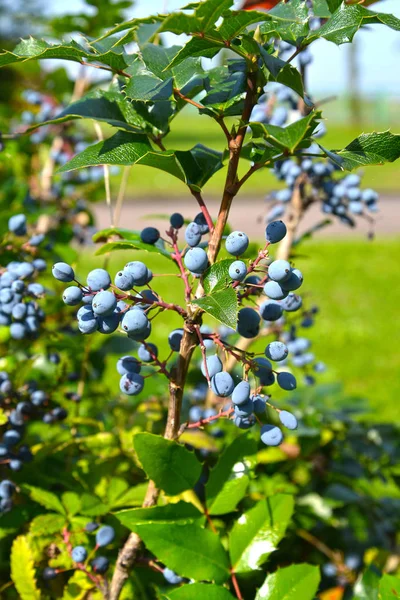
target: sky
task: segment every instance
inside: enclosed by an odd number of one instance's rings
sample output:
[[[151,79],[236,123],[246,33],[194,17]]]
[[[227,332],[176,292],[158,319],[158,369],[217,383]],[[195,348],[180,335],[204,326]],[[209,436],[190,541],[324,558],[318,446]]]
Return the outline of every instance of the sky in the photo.
[[[400,97],[400,32],[392,30],[382,25],[373,25],[355,35],[359,48],[358,52],[362,93],[366,95]],[[348,58],[349,44],[338,47],[331,43],[321,40],[312,45],[312,52],[314,60],[310,73],[308,85],[311,93],[324,94],[334,93],[339,94],[345,93],[348,83],[346,79],[346,62]],[[134,8],[130,12],[130,16],[137,17],[147,16],[159,12],[164,12],[166,8],[171,11],[187,4],[189,0],[142,0],[136,0]],[[391,13],[400,19],[400,0],[380,0],[373,8],[382,12]],[[65,0],[53,0],[52,9],[62,15]],[[82,5],[81,0],[69,0],[68,5],[69,11],[79,11]]]

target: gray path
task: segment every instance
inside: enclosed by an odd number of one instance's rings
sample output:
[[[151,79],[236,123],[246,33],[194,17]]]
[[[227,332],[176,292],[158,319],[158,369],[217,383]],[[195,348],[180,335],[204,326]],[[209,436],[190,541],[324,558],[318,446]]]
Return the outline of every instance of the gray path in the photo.
[[[147,225],[152,225],[163,231],[167,228],[167,221],[156,217],[145,218],[150,215],[170,214],[174,212],[180,212],[187,218],[193,218],[199,210],[195,200],[189,199],[172,199],[142,198],[135,200],[127,200],[123,206],[119,226],[130,229],[140,229]],[[232,228],[245,231],[252,238],[262,238],[264,230],[263,220],[266,208],[266,203],[258,197],[238,197],[233,204],[229,222]],[[381,210],[376,215],[375,231],[378,236],[394,236],[400,234],[400,192],[398,197],[388,196],[381,197],[379,204]],[[344,237],[350,235],[365,236],[369,229],[369,224],[363,219],[358,219],[358,225],[355,231],[344,225],[334,218],[334,223],[315,236]],[[316,205],[309,210],[300,231],[305,231],[326,217]],[[109,227],[109,212],[105,204],[94,204],[94,208],[99,229]],[[217,215],[219,204],[218,199],[205,199],[213,218]]]

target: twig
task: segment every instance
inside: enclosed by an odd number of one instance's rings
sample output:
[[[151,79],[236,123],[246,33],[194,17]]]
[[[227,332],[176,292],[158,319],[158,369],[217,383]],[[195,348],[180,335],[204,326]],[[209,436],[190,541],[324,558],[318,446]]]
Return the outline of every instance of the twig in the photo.
[[[211,235],[215,227],[214,226],[210,214],[200,192],[195,191],[191,188],[191,193],[196,199],[200,207],[206,221]]]
[[[235,572],[232,571],[231,574],[232,583],[235,591],[236,596],[238,600],[243,600],[243,595],[242,597],[241,592],[238,583]]]
[[[201,110],[205,108],[204,106],[197,102],[187,97],[183,94],[182,94],[180,90],[176,88],[173,89],[174,94],[184,101],[192,105]]]

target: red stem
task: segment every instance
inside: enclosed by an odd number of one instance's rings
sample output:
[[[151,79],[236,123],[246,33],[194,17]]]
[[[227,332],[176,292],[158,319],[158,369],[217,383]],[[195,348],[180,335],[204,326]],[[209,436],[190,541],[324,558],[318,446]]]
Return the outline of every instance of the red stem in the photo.
[[[243,600],[243,595],[242,597],[241,593],[236,576],[236,575],[232,570],[231,575],[232,582],[235,592],[236,596],[238,599],[239,600]]]
[[[191,193],[196,199],[199,205],[207,223],[207,224],[211,234],[212,233],[214,229],[214,225],[211,217],[207,207],[202,197],[200,192],[197,192],[191,189]]]

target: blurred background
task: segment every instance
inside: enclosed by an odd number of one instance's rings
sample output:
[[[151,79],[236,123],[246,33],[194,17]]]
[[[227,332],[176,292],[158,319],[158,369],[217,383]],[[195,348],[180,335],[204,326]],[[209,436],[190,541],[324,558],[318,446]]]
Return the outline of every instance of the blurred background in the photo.
[[[363,172],[363,187],[372,187],[380,193],[379,209],[373,227],[374,239],[370,239],[371,223],[360,219],[355,230],[337,221],[303,244],[296,257],[306,277],[305,291],[321,311],[317,326],[309,331],[316,355],[329,366],[322,379],[325,383],[341,381],[346,395],[367,398],[376,419],[392,419],[398,410],[400,355],[396,343],[400,335],[400,319],[395,318],[400,299],[396,276],[400,255],[400,206],[399,197],[400,166],[396,164],[367,168]],[[400,132],[400,36],[393,30],[371,25],[357,35],[355,44],[338,47],[322,40],[312,47],[313,62],[308,71],[308,89],[315,102],[322,102],[327,129],[323,144],[330,149],[342,148],[361,132],[384,131],[390,127],[393,132]],[[67,32],[76,31],[78,41],[81,33],[90,38],[120,21],[123,16],[131,18],[176,9],[185,2],[170,0],[100,2],[95,0],[54,0],[51,4],[37,0],[1,0],[0,5],[0,47],[11,50],[20,39],[31,34],[53,41],[67,36]],[[0,70],[0,129],[4,134],[19,120],[25,109],[23,89],[43,91],[60,103],[67,103],[76,89],[75,81],[83,76],[80,68],[55,61],[47,61],[40,64],[30,63]],[[146,221],[162,228],[166,223],[156,215],[178,211],[191,218],[195,209],[184,185],[166,173],[145,167],[131,169],[120,220],[124,227],[140,229]],[[230,221],[231,227],[243,229],[255,240],[263,238],[266,196],[281,185],[271,173],[263,170],[256,174],[235,202]],[[198,142],[220,150],[225,146],[219,127],[213,121],[197,115],[197,110],[188,105],[176,120],[174,131],[169,138],[169,147],[188,149]],[[214,217],[216,213],[224,174],[222,169],[206,186],[204,196]],[[106,227],[109,223],[103,192],[97,192],[94,211],[98,228]],[[373,8],[400,17],[399,0],[380,0]],[[84,86],[102,85],[102,76],[94,69],[86,69]],[[112,194],[115,199],[121,181],[121,173],[112,177]],[[302,227],[305,231],[318,217],[311,211]],[[88,268],[95,262],[90,250],[85,250]]]

